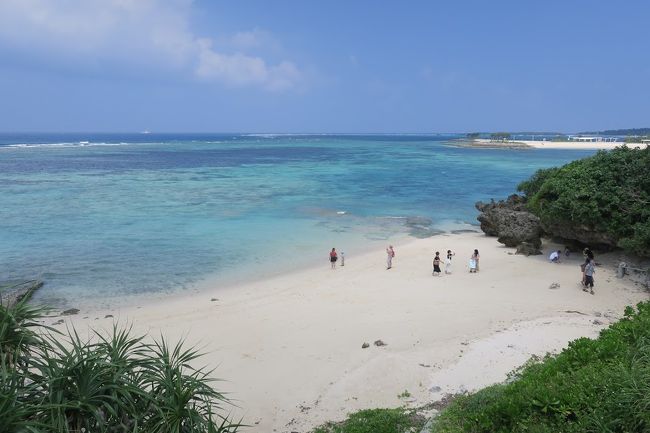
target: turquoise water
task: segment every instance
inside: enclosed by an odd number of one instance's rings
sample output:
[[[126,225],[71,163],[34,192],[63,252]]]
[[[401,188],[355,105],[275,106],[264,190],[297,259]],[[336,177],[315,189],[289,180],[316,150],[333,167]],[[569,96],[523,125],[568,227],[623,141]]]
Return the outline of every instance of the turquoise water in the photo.
[[[505,196],[537,169],[561,164],[594,153],[590,151],[556,150],[505,150],[461,148],[449,145],[450,136],[350,136],[153,135],[64,134],[52,135],[4,135],[0,135],[0,280],[41,277],[47,282],[37,297],[54,304],[83,299],[110,298],[149,292],[170,292],[210,278],[224,284],[327,259],[331,247],[345,250],[348,256],[373,244],[406,235],[422,237],[476,222],[475,201]]]

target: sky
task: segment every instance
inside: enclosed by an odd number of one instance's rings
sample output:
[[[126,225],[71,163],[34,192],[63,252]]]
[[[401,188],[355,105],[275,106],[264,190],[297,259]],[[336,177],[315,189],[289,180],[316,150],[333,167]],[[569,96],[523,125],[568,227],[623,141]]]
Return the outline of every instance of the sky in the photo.
[[[319,0],[0,0],[0,131],[7,132],[233,132],[398,133],[526,131],[572,132],[650,126],[650,2],[639,0],[619,2],[599,0],[462,1]]]

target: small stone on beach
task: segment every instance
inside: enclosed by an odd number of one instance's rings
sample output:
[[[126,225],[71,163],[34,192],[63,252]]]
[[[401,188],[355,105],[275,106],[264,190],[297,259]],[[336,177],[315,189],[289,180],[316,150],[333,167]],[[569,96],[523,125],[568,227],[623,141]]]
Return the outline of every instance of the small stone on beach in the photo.
[[[60,314],[63,315],[74,315],[78,314],[80,310],[76,308],[72,308],[65,310]]]
[[[384,346],[387,344],[385,343],[381,340],[376,340],[374,343],[374,345],[380,347],[380,346]]]
[[[57,320],[58,321],[52,323],[52,325],[59,325],[64,323],[64,320],[62,319],[61,319]]]
[[[368,348],[370,346],[369,343],[365,342],[362,345],[362,349]]]
[[[549,286],[549,289],[556,289],[560,288],[560,283],[554,282]]]
[[[218,298],[211,298],[211,300],[209,301],[213,302],[218,301]]]
[[[108,314],[103,318],[113,318],[114,316],[112,314]]]

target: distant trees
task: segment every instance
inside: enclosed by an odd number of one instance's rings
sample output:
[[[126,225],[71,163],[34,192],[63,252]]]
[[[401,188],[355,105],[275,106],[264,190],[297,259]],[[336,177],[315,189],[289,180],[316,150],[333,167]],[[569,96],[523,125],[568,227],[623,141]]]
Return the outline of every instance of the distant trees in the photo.
[[[639,143],[643,140],[648,140],[650,139],[650,135],[645,136],[641,136],[636,135],[632,136],[627,136],[624,138],[624,142],[627,143]]]
[[[490,138],[491,140],[504,141],[510,140],[511,136],[511,134],[506,132],[498,132],[490,134]]]
[[[480,137],[481,133],[477,132],[473,132],[471,133],[467,133],[466,136],[469,139],[476,139]]]

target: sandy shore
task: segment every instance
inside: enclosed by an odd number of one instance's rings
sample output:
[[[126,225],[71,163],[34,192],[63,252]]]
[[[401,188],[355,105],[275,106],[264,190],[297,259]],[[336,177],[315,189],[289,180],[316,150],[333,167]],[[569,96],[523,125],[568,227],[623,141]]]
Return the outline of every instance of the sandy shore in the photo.
[[[497,147],[501,146],[506,147],[529,147],[536,148],[559,149],[583,149],[610,150],[625,144],[629,147],[639,147],[644,148],[648,146],[648,143],[634,143],[612,142],[587,142],[567,141],[561,142],[534,140],[515,140],[503,142],[495,142],[488,139],[475,139],[474,142],[479,146],[486,146]]]
[[[232,411],[252,426],[249,432],[305,432],[322,421],[343,419],[348,412],[363,408],[424,404],[448,392],[469,390],[503,380],[507,372],[522,364],[532,354],[540,355],[566,347],[567,342],[580,336],[592,336],[621,315],[624,307],[649,297],[641,288],[615,277],[612,265],[597,268],[595,296],[582,292],[578,286],[580,256],[572,257],[560,265],[548,263],[545,256],[521,257],[482,234],[467,233],[414,240],[397,247],[393,270],[386,270],[384,251],[346,258],[346,266],[330,270],[325,247],[323,266],[229,288],[219,288],[216,281],[210,291],[120,309],[86,312],[64,319],[81,330],[96,327],[110,328],[114,320],[133,323],[134,330],[200,344],[207,354],[203,362],[217,367],[215,375],[226,380],[218,385],[240,406]],[[432,277],[430,268],[433,251],[456,250],[452,276]],[[467,273],[467,258],[475,247],[481,252],[481,271],[475,275]],[[372,343],[380,339],[387,345],[379,347]],[[410,396],[397,397],[406,390]],[[362,350],[364,341],[371,346]],[[548,288],[558,282],[559,288]]]

